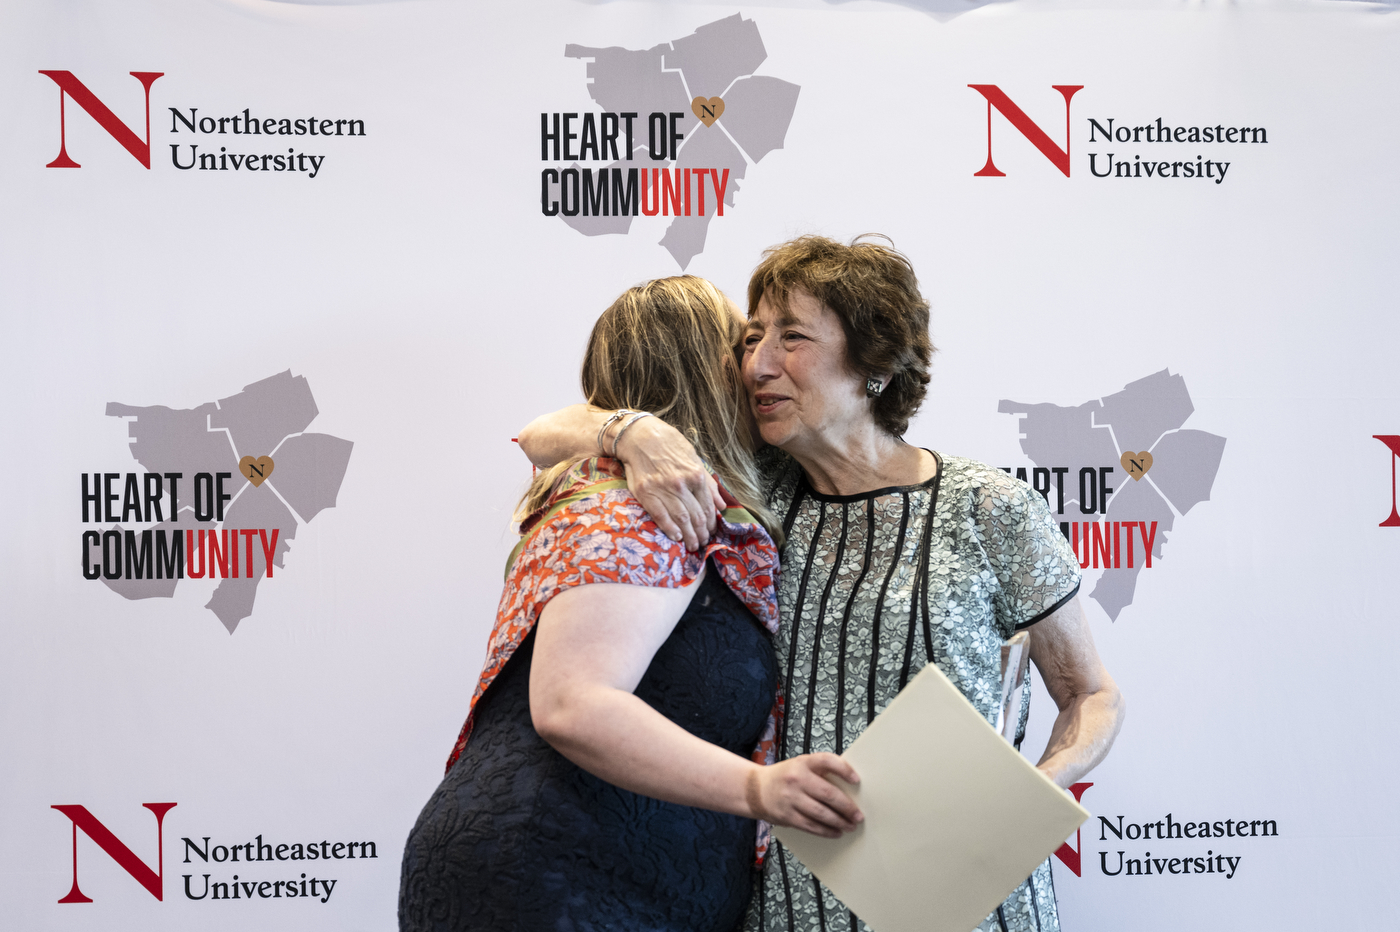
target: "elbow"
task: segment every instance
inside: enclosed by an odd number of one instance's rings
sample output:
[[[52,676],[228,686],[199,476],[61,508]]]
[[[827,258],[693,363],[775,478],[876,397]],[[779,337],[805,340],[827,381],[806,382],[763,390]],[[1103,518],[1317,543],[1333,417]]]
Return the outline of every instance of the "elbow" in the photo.
[[[538,425],[539,419],[536,419],[520,430],[516,439],[521,450],[535,466],[547,466],[551,463],[541,461],[543,443],[541,429]]]
[[[554,749],[563,753],[565,748],[569,746],[578,729],[577,716],[572,713],[568,704],[559,696],[546,692],[538,696],[536,690],[532,690],[530,698],[530,712],[532,725],[541,738]]]
[[[1120,730],[1126,715],[1126,700],[1115,682],[1111,687],[1110,706],[1114,717],[1112,734],[1115,738]]]
[[[556,742],[567,730],[566,717],[556,709],[545,704],[532,701],[530,705],[531,722],[536,732],[551,746],[555,746]]]
[[[1104,754],[1113,745],[1122,727],[1126,712],[1126,699],[1114,680],[1110,677],[1095,695],[1097,710],[1099,741],[1103,744]]]

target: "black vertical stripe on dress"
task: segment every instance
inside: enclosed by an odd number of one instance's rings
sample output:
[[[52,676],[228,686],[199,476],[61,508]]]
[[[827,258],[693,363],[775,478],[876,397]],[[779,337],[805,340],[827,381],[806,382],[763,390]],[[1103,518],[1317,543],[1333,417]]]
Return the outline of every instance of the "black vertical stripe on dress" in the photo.
[[[811,651],[812,662],[806,699],[806,710],[802,754],[811,753],[814,714],[819,667],[817,660],[821,655],[821,645],[830,595],[843,562],[847,539],[849,503],[844,503],[842,508],[838,541],[828,577],[819,601]],[[823,526],[819,532],[819,537],[825,531]]]
[[[1038,897],[1033,880],[1034,873],[1027,879],[1026,884],[1030,892],[1030,899],[1032,911],[1035,917],[1037,932],[1042,932],[1040,912],[1038,902]]]
[[[767,871],[759,869],[757,873],[757,882],[758,924],[759,932],[766,932],[767,927],[766,920],[767,916],[766,905],[766,881]],[[774,844],[770,833],[770,852]]]
[[[799,512],[802,498],[802,487],[805,483],[799,480],[787,513],[783,522],[784,540],[790,539],[792,526]],[[778,483],[775,483],[774,489],[770,491],[770,498]]]
[[[908,683],[912,667],[912,660],[915,637],[918,627],[918,594],[920,583],[926,570],[923,548],[923,537],[921,536],[914,553],[915,576],[911,587],[908,624],[903,661],[897,690],[902,691]],[[929,522],[925,516],[926,527]]]
[[[789,636],[790,652],[787,673],[784,681],[786,688],[791,689],[794,682],[796,660],[799,653],[799,638],[807,588],[820,536],[820,531],[825,519],[825,503],[819,501],[818,532],[814,535],[808,551],[799,588]],[[785,718],[783,734],[778,742],[778,759],[786,759],[788,747],[786,720]]]
[[[921,584],[912,595],[911,604],[911,611],[916,611],[922,606],[922,627],[925,643],[926,663],[932,663],[934,659],[934,653],[931,629],[929,598],[930,580],[930,574],[926,568],[921,579]],[[931,527],[932,523],[932,517],[931,512],[926,523]],[[924,562],[925,568],[928,562],[925,558]]]
[[[926,555],[924,560],[925,572],[923,578],[922,604],[924,615],[923,626],[926,643],[927,661],[931,664],[934,660],[934,652],[931,631],[929,596],[929,584],[930,578],[927,567],[929,553],[931,549],[932,529],[937,506],[942,467],[941,460],[935,456],[940,474],[940,481],[934,484],[930,492],[930,499],[928,507],[923,547]],[[911,603],[911,612],[914,607]]]
[[[845,736],[844,732],[846,689],[846,662],[848,639],[848,624],[858,595],[870,568],[873,556],[873,546],[876,528],[875,517],[875,501],[873,497],[866,501],[867,526],[864,557],[860,572],[850,591],[841,621],[837,674],[837,694],[840,705],[836,719],[835,750],[838,755],[845,752]]]
[[[875,703],[880,653],[880,630],[882,614],[887,592],[893,576],[899,566],[907,530],[910,506],[909,495],[906,491],[901,493],[903,502],[897,539],[889,569],[881,586],[875,609],[872,625],[872,645],[870,673],[867,695],[867,727],[876,716]],[[875,500],[872,496],[872,507]]]
[[[936,493],[931,490],[928,507],[924,515],[924,530],[914,556],[916,565],[915,576],[911,592],[908,635],[906,639],[905,654],[899,684],[900,691],[907,685],[911,673],[913,650],[918,627],[919,597],[920,586],[927,587],[929,553],[933,520],[933,509]],[[927,634],[927,606],[925,605],[925,630]]]
[[[784,886],[784,899],[787,911],[788,922],[787,927],[788,932],[795,932],[795,916],[792,898],[792,891],[786,861],[785,848],[779,843],[774,844],[778,855],[778,862]]]
[[[1009,932],[1008,925],[1004,915],[1003,905],[998,905],[996,909],[996,914],[1001,932]]]

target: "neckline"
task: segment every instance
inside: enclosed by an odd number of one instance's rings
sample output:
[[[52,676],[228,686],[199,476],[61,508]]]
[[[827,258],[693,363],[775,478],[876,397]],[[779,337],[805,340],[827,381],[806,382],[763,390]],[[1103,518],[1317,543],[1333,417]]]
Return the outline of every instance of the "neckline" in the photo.
[[[833,504],[843,504],[869,500],[882,495],[911,492],[925,490],[936,492],[940,486],[945,467],[943,459],[937,452],[926,448],[920,448],[931,454],[935,459],[936,471],[934,476],[920,483],[909,485],[881,487],[873,490],[844,495],[837,495],[821,493],[814,489],[808,479],[805,472],[800,470],[800,483],[799,494],[809,496],[817,501]]]

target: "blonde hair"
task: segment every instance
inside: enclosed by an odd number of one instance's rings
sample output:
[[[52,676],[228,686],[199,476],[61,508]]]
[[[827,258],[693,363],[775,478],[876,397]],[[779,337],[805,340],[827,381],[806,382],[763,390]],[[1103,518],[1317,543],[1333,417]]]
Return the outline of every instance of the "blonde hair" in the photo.
[[[588,403],[599,408],[649,411],[684,434],[735,498],[777,539],[782,532],[762,497],[752,454],[753,443],[743,411],[748,402],[741,380],[738,349],[744,326],[711,282],[689,274],[650,281],[627,290],[600,316],[590,335],[581,372],[581,385]],[[565,462],[538,472],[517,508],[517,519],[523,520],[547,503],[561,477],[575,463]]]

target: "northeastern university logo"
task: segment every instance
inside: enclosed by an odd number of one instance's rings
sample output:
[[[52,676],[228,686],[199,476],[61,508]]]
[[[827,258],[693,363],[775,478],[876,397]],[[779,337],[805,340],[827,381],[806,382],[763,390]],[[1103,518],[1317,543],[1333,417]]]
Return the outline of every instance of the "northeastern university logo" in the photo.
[[[1222,185],[1234,161],[1225,161],[1223,154],[1240,152],[1239,146],[1250,147],[1269,143],[1267,127],[1200,119],[1198,114],[1187,120],[1167,118],[1160,114],[1132,116],[1097,114],[1079,120],[1081,138],[1088,144],[1087,167],[1092,178],[1146,181],[1202,181]],[[1055,114],[1055,119],[1036,121],[997,84],[968,84],[984,100],[986,107],[986,160],[981,169],[973,173],[975,177],[1006,177],[993,160],[993,126],[1008,124],[1067,178],[1072,176],[1071,147],[1072,130],[1071,103],[1077,93],[1086,89],[1084,85],[1050,85],[1062,100],[1064,116],[1063,148],[1059,143],[1057,106],[1043,111]],[[1034,109],[1039,113],[1045,102],[1037,95]]]
[[[325,137],[365,137],[365,120],[321,113],[271,113],[250,105],[234,111],[212,113],[195,106],[157,108],[155,116],[158,126],[169,120],[171,166],[182,171],[301,174],[312,180],[320,174],[327,159]],[[156,80],[166,76],[164,72],[128,72],[143,88],[144,122],[132,127],[70,70],[39,70],[59,88],[58,127],[59,154],[45,166],[49,168],[82,168],[82,164],[69,155],[67,135],[68,121],[83,112],[146,169],[152,169],[152,126],[151,89]],[[124,97],[117,108],[130,111],[133,101]]]
[[[796,84],[754,73],[768,56],[756,24],[736,14],[698,28],[690,35],[643,50],[566,45],[565,57],[587,61],[588,92],[601,111],[540,113],[540,158],[551,165],[541,171],[540,210],[546,217],[557,217],[582,235],[629,234],[637,216],[670,218],[660,242],[683,270],[703,250],[710,226],[736,205],[736,196],[749,168],[783,145],[800,89]]]
[[[80,475],[81,505],[81,575],[128,599],[170,598],[182,580],[208,580],[215,584],[207,607],[231,633],[252,611],[259,584],[281,570],[299,527],[334,505],[354,446],[349,440],[306,430],[319,412],[306,379],[287,371],[248,385],[234,395],[187,409],[108,403],[106,415],[129,420],[130,453],[145,471],[92,471]]]
[[[346,862],[378,860],[377,842],[313,837],[281,838],[259,832],[228,838],[205,835],[179,837],[182,852],[180,882],[184,898],[193,901],[283,899],[328,903],[346,874],[362,879],[365,872]],[[154,855],[141,855],[83,804],[51,805],[71,822],[71,887],[58,904],[87,904],[95,901],[80,888],[80,849],[86,861],[100,850],[157,901],[166,901],[164,830],[168,813],[179,805],[175,802],[141,804],[155,816],[155,838],[131,839],[136,849],[146,852],[154,840]]]
[[[1279,834],[1278,821],[1265,818],[1240,818],[1240,809],[1227,810],[1234,818],[1220,818],[1222,811],[1183,813],[1176,811],[1098,816],[1098,870],[1103,876],[1128,878],[1176,875],[1212,875],[1206,881],[1231,880],[1241,869],[1247,855],[1251,856]],[[1084,825],[1074,835],[1075,846],[1064,843],[1054,854],[1077,877],[1093,866],[1093,853],[1083,850]],[[1076,800],[1081,802],[1085,791],[1096,784],[1082,781],[1068,788]]]

